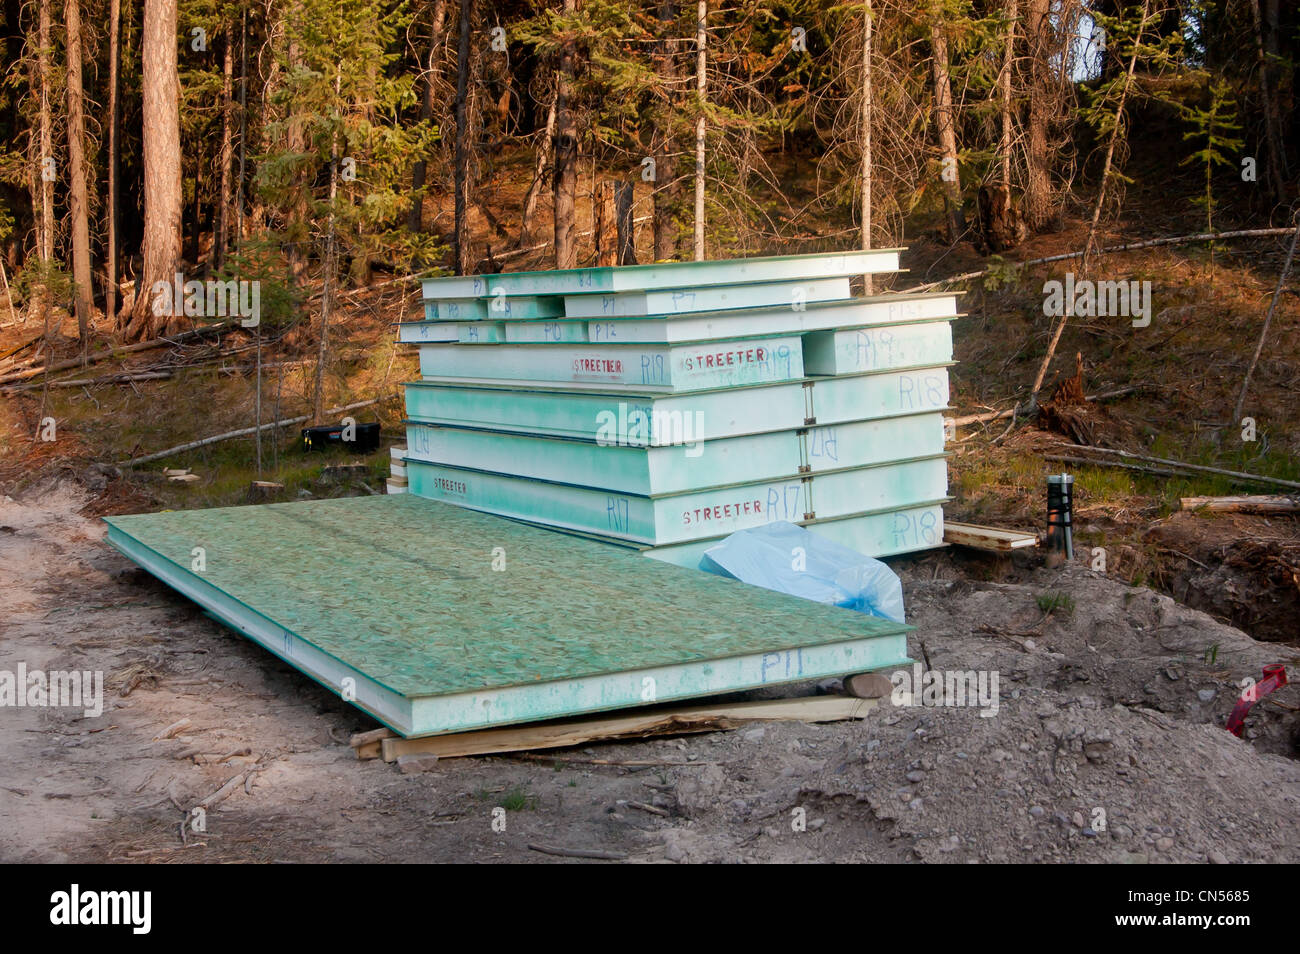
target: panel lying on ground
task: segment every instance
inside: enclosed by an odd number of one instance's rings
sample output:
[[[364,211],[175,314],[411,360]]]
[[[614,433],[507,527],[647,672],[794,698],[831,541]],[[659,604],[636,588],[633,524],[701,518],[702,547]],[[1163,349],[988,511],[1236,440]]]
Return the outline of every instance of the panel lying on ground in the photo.
[[[406,495],[160,513],[108,518],[110,544],[225,623],[409,738],[605,711],[900,665],[906,660],[905,626],[650,560],[605,545]]]

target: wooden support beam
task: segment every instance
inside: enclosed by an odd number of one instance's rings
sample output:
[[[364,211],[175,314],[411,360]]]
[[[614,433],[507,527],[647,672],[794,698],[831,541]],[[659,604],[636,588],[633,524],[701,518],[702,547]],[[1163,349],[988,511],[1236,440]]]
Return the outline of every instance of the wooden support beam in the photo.
[[[666,709],[640,710],[599,717],[548,722],[413,739],[386,737],[378,740],[383,760],[390,762],[405,754],[426,753],[445,758],[574,746],[593,741],[727,730],[755,721],[788,721],[827,722],[864,718],[878,701],[831,696],[737,703],[726,705],[678,707]],[[374,743],[370,741],[357,748],[359,758],[366,758]]]
[[[1037,533],[1032,533],[977,525],[944,521],[944,541],[950,544],[994,552],[1008,552],[1015,549],[1034,547],[1038,545]]]
[[[1295,497],[1270,495],[1253,495],[1249,496],[1227,496],[1219,497],[1201,496],[1181,498],[1181,509],[1185,511],[1236,512],[1266,515],[1276,515],[1300,513],[1300,500]]]

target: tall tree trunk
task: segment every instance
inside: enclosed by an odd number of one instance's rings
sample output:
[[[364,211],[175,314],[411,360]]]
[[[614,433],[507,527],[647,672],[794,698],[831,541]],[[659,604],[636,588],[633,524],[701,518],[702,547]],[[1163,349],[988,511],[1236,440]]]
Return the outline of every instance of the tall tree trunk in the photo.
[[[463,276],[470,272],[470,243],[468,223],[469,161],[470,137],[467,106],[470,65],[471,25],[474,9],[473,0],[460,0],[460,11],[456,113],[454,227],[455,273]]]
[[[232,28],[228,26],[224,29],[223,82],[221,99],[222,109],[222,125],[219,155],[219,184],[211,264],[213,271],[220,272],[225,263],[231,225],[233,146],[233,89],[234,41]]]
[[[1004,38],[1003,59],[998,79],[1001,116],[1001,131],[998,151],[1000,183],[1006,190],[1009,198],[1012,181],[1012,155],[1014,139],[1012,85],[1016,24],[1018,17],[1018,0],[1007,0],[1007,23]]]
[[[142,116],[144,171],[144,215],[143,260],[131,321],[126,330],[129,340],[151,337],[158,331],[152,312],[153,299],[151,288],[158,282],[171,284],[179,262],[182,213],[181,150],[179,131],[177,53],[177,0],[145,0],[142,40]],[[162,323],[162,330],[167,333],[180,324],[179,317],[174,315]]]
[[[274,107],[274,96],[280,82],[280,58],[273,54],[269,59],[261,90],[259,112],[260,147],[262,154],[269,154],[278,147],[272,139],[271,124],[275,118]],[[259,234],[267,229],[268,209],[258,189],[252,189],[251,193],[250,222],[249,230],[251,234]],[[283,34],[283,21],[271,19],[271,9],[268,1],[266,29],[267,33],[267,44],[273,51],[279,49]],[[249,32],[245,29],[245,44]]]
[[[73,259],[73,306],[77,315],[77,337],[84,355],[90,340],[91,309],[94,304],[95,290],[91,282],[90,255],[90,194],[86,186],[86,113],[82,90],[81,8],[77,0],[69,0],[64,6],[64,21],[66,28],[66,48],[68,52],[68,210],[72,219]]]
[[[614,206],[614,190],[612,182],[597,179],[593,171],[594,188],[593,193],[593,234],[597,267],[610,267],[618,264],[618,226]]]
[[[239,140],[239,164],[235,190],[235,217],[234,240],[237,248],[242,245],[244,234],[244,188],[246,172],[247,140],[247,75],[248,12],[244,10],[241,17],[242,25],[240,47]],[[259,461],[260,459],[260,430],[259,432]],[[261,391],[259,383],[259,401]]]
[[[422,121],[431,121],[434,115],[434,104],[435,86],[441,67],[440,48],[442,44],[446,13],[446,0],[433,0],[432,17],[428,49],[428,58],[420,80],[421,99],[419,116]],[[422,156],[412,164],[412,189],[415,195],[408,217],[408,230],[418,234],[423,228],[423,196],[419,190],[423,189],[427,180],[428,160]]]
[[[52,107],[49,95],[51,76],[50,53],[52,49],[52,35],[50,9],[50,0],[40,0],[38,16],[38,45],[37,69],[40,88],[39,146],[40,217],[38,241],[40,260],[48,266],[53,257],[55,221],[53,207],[54,180],[57,175],[53,149]]]
[[[616,185],[614,201],[617,226],[616,230],[618,251],[617,258],[617,265],[631,265],[637,263],[635,245],[633,208],[634,194],[634,184],[630,182],[620,182]]]
[[[557,117],[557,93],[553,90],[549,100],[546,121],[541,140],[537,148],[536,159],[533,177],[523,203],[520,232],[518,247],[523,248],[528,243],[531,222],[536,210],[537,203],[546,180],[546,172],[553,159],[554,146]]]
[[[335,203],[338,191],[338,169],[339,163],[337,134],[331,142],[331,159],[329,169],[329,209],[327,225],[326,244],[322,272],[322,289],[321,322],[313,394],[313,424],[324,424],[324,369],[327,361],[329,325],[332,310],[336,267]],[[341,70],[336,73],[335,94],[337,100],[341,84]]]
[[[84,354],[88,346],[93,304],[93,292],[89,229],[89,201],[85,155],[85,124],[82,79],[82,50],[79,0],[67,0],[65,7],[67,74],[66,94],[68,114],[67,130],[69,163],[69,207],[71,224],[74,294],[74,302],[79,338]]]
[[[667,108],[661,110],[652,133],[651,154],[654,174],[652,199],[653,203],[653,261],[673,260],[678,255],[678,225],[674,218],[678,208],[678,194],[672,123],[675,110]],[[656,47],[655,68],[671,104],[676,98],[677,82],[679,75],[677,60],[673,53],[670,35],[678,16],[677,0],[659,0],[657,13],[659,37]]]
[[[705,148],[706,120],[704,111],[707,100],[707,32],[708,0],[698,0],[696,37],[697,43],[696,85],[698,114],[695,133],[695,193],[694,216],[694,260],[699,261],[705,259]]]
[[[861,162],[860,177],[860,192],[861,248],[865,251],[872,249],[872,162],[872,109],[873,105],[872,72],[873,11],[871,0],[865,0],[863,11],[863,22],[861,70],[862,93],[859,130]],[[864,275],[864,290],[867,295],[873,294],[874,288],[873,276],[869,273]]]
[[[949,241],[955,244],[966,230],[962,207],[962,196],[958,167],[953,104],[950,80],[947,41],[941,24],[936,16],[931,19],[932,63],[937,131],[943,163],[941,174],[949,227]]]
[[[295,173],[295,197],[291,203],[289,229],[288,260],[291,277],[294,284],[298,285],[302,280],[307,268],[306,248],[311,236],[308,207],[308,194],[310,186],[301,173]],[[310,148],[301,119],[290,104],[287,117],[288,123],[286,139],[288,150],[296,154],[305,154]],[[290,73],[300,64],[300,51],[297,38],[301,27],[296,27],[291,35],[287,55]],[[306,16],[300,4],[294,3],[288,15],[295,20]]]
[[[1026,15],[1026,38],[1029,61],[1029,109],[1025,214],[1031,229],[1042,230],[1052,218],[1052,194],[1050,172],[1049,124],[1052,118],[1051,97],[1051,74],[1049,66],[1050,0],[1028,0]]]
[[[567,40],[561,45],[557,78],[557,112],[555,142],[555,167],[553,175],[553,211],[555,262],[556,268],[571,268],[577,265],[575,231],[578,144],[576,120],[572,107],[574,88],[576,49],[573,40]],[[577,11],[577,0],[564,0],[563,11],[566,17],[572,17]]]
[[[1285,199],[1285,153],[1281,146],[1281,119],[1270,78],[1270,63],[1265,53],[1262,22],[1259,0],[1249,0],[1252,18],[1258,72],[1265,126],[1267,180],[1274,203],[1282,203]]]
[[[119,163],[118,118],[120,19],[120,0],[110,0],[109,47],[107,186],[106,217],[105,282],[106,313],[110,320],[115,319],[118,275],[118,167]]]
[[[39,112],[38,131],[32,142],[34,153],[31,157],[33,210],[37,220],[37,256],[42,268],[42,276],[31,295],[29,317],[35,316],[42,322],[47,340],[50,334],[48,316],[50,304],[46,273],[52,261],[54,233],[53,192],[57,170],[54,159],[51,108],[49,96],[51,36],[50,0],[39,0],[38,15],[37,52],[32,75],[32,85],[39,95]]]

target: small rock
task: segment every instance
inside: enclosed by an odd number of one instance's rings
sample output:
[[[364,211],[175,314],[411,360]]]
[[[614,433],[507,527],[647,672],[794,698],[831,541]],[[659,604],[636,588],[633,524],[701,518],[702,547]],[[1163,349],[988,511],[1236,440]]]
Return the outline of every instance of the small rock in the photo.
[[[1156,840],[1155,845],[1156,849],[1162,852],[1167,852],[1174,847],[1174,839],[1166,836],[1162,836]]]
[[[1211,850],[1208,855],[1208,863],[1213,864],[1220,865],[1229,863],[1226,857],[1223,853],[1216,850]]]
[[[1028,809],[1030,815],[1035,818],[1038,818],[1044,815],[1045,811],[1041,806],[1035,805]]]
[[[1216,695],[1216,690],[1207,688],[1199,690],[1197,694],[1199,701],[1204,704],[1207,704],[1213,701]]]
[[[1085,837],[1089,838],[1093,838],[1097,837],[1097,832],[1093,829],[1089,827],[1086,827],[1081,830],[1081,834]]]
[[[1078,828],[1084,828],[1084,819],[1082,813],[1077,811],[1072,814],[1071,821],[1073,825]]]
[[[908,804],[909,809],[915,811],[921,810],[923,803],[922,798],[913,798]]]
[[[824,818],[812,819],[807,824],[807,829],[811,831],[815,831],[820,829],[825,826],[826,822]]]
[[[918,783],[924,780],[925,776],[923,772],[919,770],[915,770],[907,773],[906,776],[907,781],[914,783]]]
[[[740,733],[740,738],[746,742],[757,742],[762,740],[766,733],[766,727],[761,725],[747,729]],[[871,747],[869,742],[868,747]]]
[[[1023,645],[1025,649],[1031,651],[1036,649],[1036,642],[1032,638],[1028,638],[1024,640]]]
[[[403,774],[410,774],[426,772],[435,768],[438,761],[438,755],[429,753],[400,754],[397,758],[398,769]]]
[[[1113,743],[1104,741],[1087,743],[1084,748],[1085,757],[1090,761],[1102,761],[1105,757],[1112,747]]]

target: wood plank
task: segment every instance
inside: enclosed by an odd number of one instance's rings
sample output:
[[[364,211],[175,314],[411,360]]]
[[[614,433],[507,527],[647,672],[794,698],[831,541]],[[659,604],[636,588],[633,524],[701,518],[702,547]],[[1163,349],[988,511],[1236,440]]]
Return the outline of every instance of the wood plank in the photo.
[[[696,706],[642,711],[591,719],[565,720],[415,739],[385,738],[381,740],[382,758],[390,763],[402,754],[429,753],[445,758],[573,746],[597,740],[695,733],[733,729],[754,721],[790,721],[825,722],[864,718],[879,701],[833,696],[801,698],[738,703],[721,706]],[[365,758],[358,749],[358,758]]]
[[[1005,552],[1016,549],[1038,546],[1038,538],[1036,534],[1006,529],[945,521],[944,528],[944,539],[947,543],[995,552]]]
[[[386,727],[381,727],[376,729],[353,734],[348,742],[354,750],[358,759],[363,760],[379,758],[382,754],[381,745],[383,739],[397,736],[392,730]]]
[[[1219,497],[1203,496],[1180,498],[1181,509],[1185,511],[1236,512],[1256,514],[1284,514],[1300,512],[1300,498],[1277,495],[1249,495],[1247,496],[1225,496]]]

